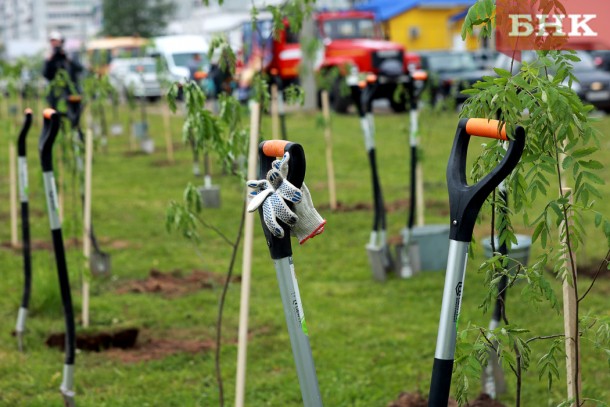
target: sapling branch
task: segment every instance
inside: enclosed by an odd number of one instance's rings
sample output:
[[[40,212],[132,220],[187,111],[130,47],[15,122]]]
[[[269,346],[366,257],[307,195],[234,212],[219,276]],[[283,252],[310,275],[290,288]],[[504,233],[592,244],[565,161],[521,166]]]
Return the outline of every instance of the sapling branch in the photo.
[[[243,233],[246,209],[246,204],[244,203],[241,213],[240,224],[238,228],[237,236],[235,240],[232,244],[233,248],[225,282],[223,288],[219,302],[219,306],[216,327],[217,334],[216,337],[215,365],[216,369],[217,380],[219,388],[219,406],[224,407],[224,396],[222,376],[220,361],[222,322],[223,313],[226,296],[231,279],[237,254]]]
[[[216,227],[213,225],[207,222],[199,216],[195,214],[194,216],[201,225],[212,230],[213,231],[226,242],[229,246],[233,247],[235,243],[232,241]]]
[[[610,250],[609,250],[606,255],[604,259],[601,261],[597,271],[596,272],[593,278],[591,283],[585,292],[577,301],[578,303],[585,299],[585,298],[589,292],[590,292],[598,277],[601,273],[604,268],[605,267],[609,264],[610,258]]]

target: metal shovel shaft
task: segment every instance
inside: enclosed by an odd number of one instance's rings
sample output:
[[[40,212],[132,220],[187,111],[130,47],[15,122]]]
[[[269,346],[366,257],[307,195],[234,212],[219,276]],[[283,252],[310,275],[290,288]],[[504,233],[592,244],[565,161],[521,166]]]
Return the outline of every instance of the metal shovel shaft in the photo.
[[[456,339],[466,266],[469,242],[458,241],[450,239],[449,244],[449,250],[440,318],[432,377],[429,396],[429,407],[446,407],[448,402],[455,350]]]
[[[278,280],[282,302],[288,329],[302,395],[304,406],[309,407],[322,407],[322,402],[316,372],[308,336],[307,328],[296,277],[294,271],[294,267],[291,256],[285,258],[273,260]]]

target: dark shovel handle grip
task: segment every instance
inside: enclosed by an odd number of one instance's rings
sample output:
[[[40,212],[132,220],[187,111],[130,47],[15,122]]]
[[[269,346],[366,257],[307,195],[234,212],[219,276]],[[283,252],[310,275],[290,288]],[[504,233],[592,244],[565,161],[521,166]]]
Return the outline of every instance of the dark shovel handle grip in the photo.
[[[53,171],[52,156],[52,147],[58,133],[60,124],[60,116],[54,109],[48,108],[43,111],[43,126],[41,136],[39,142],[39,152],[43,171]]]
[[[306,163],[304,151],[300,144],[284,140],[270,140],[259,143],[259,178],[264,179],[271,168],[272,163],[275,159],[283,156],[286,152],[290,154],[289,168],[287,178],[288,181],[298,188],[301,188],[304,180],[306,168]],[[268,229],[264,222],[262,205],[259,209],[259,214],[272,259],[280,259],[292,256],[292,251],[290,239],[290,227],[278,219],[278,222],[284,231],[284,238],[276,238]],[[292,210],[291,203],[286,202]]]
[[[31,126],[32,122],[32,111],[29,107],[24,110],[24,122],[19,134],[18,141],[18,155],[22,157],[26,156],[26,138]]]
[[[451,222],[450,227],[450,239],[465,242],[470,242],[477,216],[485,200],[494,189],[506,178],[519,162],[525,146],[525,131],[522,126],[517,126],[511,140],[506,135],[505,126],[500,127],[500,123],[496,120],[478,119],[461,119],[457,128],[453,146],[449,159],[446,174],[449,193]],[[471,136],[488,137],[508,141],[508,149],[502,161],[488,174],[476,184],[469,186],[466,179],[466,163],[468,146]]]

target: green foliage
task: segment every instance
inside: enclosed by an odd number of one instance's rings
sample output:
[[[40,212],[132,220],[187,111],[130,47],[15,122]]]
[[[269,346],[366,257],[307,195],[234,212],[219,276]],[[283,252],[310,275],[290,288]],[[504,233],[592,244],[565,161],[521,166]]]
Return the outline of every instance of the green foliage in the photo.
[[[545,269],[551,266],[557,279],[569,281],[577,294],[576,283],[566,265],[565,258],[572,259],[572,254],[584,244],[586,234],[600,233],[610,244],[610,220],[594,209],[598,199],[602,198],[599,188],[605,181],[598,174],[604,165],[594,157],[600,146],[597,133],[589,116],[593,106],[586,106],[571,88],[576,79],[572,73],[572,63],[579,60],[574,52],[539,51],[537,61],[522,64],[517,73],[495,68],[496,77],[485,77],[466,92],[471,96],[465,104],[460,116],[494,118],[498,113],[501,121],[507,123],[507,134],[513,134],[516,125],[524,126],[527,135],[525,151],[519,164],[506,181],[513,204],[514,212],[523,214],[524,222],[533,228],[532,240],[539,243],[547,251],[537,258],[530,268],[519,265],[517,272],[511,275],[502,256],[496,256],[482,264],[481,268],[486,274],[487,295],[481,307],[486,310],[495,296],[495,287],[501,275],[509,275],[509,287],[514,287],[515,281],[526,280],[528,284],[522,290],[521,298],[533,304],[547,302],[553,310],[561,312],[558,301],[550,283],[544,276]],[[498,355],[519,376],[530,367],[530,356],[528,342],[539,338],[523,339],[520,331],[507,329],[490,331],[481,328],[482,336],[494,343],[498,342]],[[493,25],[494,1],[482,0],[470,8],[462,32],[463,37],[472,32],[475,26],[482,25],[482,35],[490,34]],[[483,153],[475,162],[471,175],[472,181],[477,182],[497,166],[504,154],[502,142],[493,141],[483,145]],[[546,377],[549,390],[558,377],[562,341],[556,339],[536,364],[540,378]],[[498,216],[497,229],[502,230],[499,240],[510,244],[516,241],[510,216]],[[595,216],[595,226],[599,231],[585,230],[584,220],[587,213]],[[500,213],[506,210],[499,201],[487,200]],[[533,205],[540,200],[545,202],[541,210],[532,214]],[[561,6],[550,0],[543,7],[554,9]],[[561,192],[562,185],[572,185],[572,192]],[[460,396],[465,399],[468,388],[462,384]],[[467,354],[466,362],[478,356],[471,350]]]
[[[104,22],[102,34],[109,36],[133,36],[137,35],[146,38],[157,36],[163,33],[173,13],[175,6],[174,2],[170,0],[132,0],[128,1],[116,0],[103,0],[102,9],[104,17]]]

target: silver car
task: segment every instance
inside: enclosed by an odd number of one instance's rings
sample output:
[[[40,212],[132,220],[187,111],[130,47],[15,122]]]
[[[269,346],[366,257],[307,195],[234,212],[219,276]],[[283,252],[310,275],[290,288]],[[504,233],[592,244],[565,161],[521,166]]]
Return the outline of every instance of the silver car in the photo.
[[[153,58],[145,57],[141,58],[118,58],[113,60],[110,64],[108,74],[111,85],[120,93],[127,97],[130,96],[138,98],[147,98],[150,100],[158,100],[163,94],[161,84],[158,77],[156,62]]]

